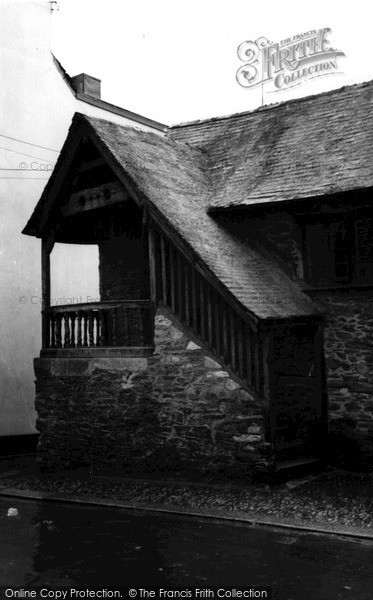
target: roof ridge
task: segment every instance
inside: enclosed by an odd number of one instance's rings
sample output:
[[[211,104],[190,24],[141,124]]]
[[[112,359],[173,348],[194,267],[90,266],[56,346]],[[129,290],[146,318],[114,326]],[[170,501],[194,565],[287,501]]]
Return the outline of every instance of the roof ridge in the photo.
[[[118,123],[107,118],[100,117],[89,115],[79,112],[75,112],[73,119],[77,118],[90,122],[91,120],[100,122],[113,124],[114,126],[133,131],[135,128],[137,132],[152,136],[156,139],[160,138],[158,134],[151,130],[145,130],[134,126],[129,124]],[[186,141],[182,140],[174,139],[173,137],[169,137],[166,131],[166,135],[161,137],[172,145],[175,145],[181,147],[186,147],[192,152],[200,155],[205,161],[208,157],[208,153],[204,148],[200,148],[193,145]]]
[[[294,98],[284,101],[264,105],[251,110],[231,114],[184,122],[168,126],[166,137],[174,130],[211,123],[235,119],[260,112],[274,109],[280,107],[302,102],[307,102],[320,97],[324,97],[340,93],[341,91],[359,88],[363,89],[364,87],[373,86],[373,79],[371,80],[365,81],[349,85],[344,85],[340,87],[325,91],[298,98]]]

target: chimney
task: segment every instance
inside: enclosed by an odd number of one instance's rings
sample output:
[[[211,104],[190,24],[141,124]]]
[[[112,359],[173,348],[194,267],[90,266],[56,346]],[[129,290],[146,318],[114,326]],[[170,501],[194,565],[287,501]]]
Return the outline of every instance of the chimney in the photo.
[[[81,73],[81,74],[71,77],[73,89],[78,93],[81,93],[99,99],[101,98],[101,80],[89,75],[85,73]]]

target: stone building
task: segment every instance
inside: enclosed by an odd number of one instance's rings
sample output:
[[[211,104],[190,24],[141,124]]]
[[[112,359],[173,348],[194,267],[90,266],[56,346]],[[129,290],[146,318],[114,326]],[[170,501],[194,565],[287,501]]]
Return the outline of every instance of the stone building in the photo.
[[[373,182],[372,143],[373,81],[228,117],[170,127],[164,137],[76,113],[55,169],[24,232],[42,239],[43,289],[43,350],[35,361],[40,463],[46,468],[85,466],[152,471],[169,469],[245,477],[300,466],[312,466],[331,459],[359,468],[373,463],[372,360],[373,217],[370,193]],[[50,251],[57,244],[97,244],[99,253],[100,300],[94,303],[50,307]]]

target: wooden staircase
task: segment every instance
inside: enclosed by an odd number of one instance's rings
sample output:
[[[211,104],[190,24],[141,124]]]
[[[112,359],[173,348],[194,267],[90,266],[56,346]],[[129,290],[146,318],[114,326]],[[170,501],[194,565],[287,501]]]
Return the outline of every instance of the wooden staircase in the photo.
[[[268,332],[261,332],[258,325],[235,306],[229,298],[229,293],[224,294],[208,280],[205,275],[170,239],[152,219],[149,224],[149,244],[151,292],[154,308],[160,306],[168,309],[181,324],[186,331],[199,340],[200,344],[221,364],[238,379],[243,387],[259,398],[264,399],[268,382],[266,378],[268,365],[266,358]]]

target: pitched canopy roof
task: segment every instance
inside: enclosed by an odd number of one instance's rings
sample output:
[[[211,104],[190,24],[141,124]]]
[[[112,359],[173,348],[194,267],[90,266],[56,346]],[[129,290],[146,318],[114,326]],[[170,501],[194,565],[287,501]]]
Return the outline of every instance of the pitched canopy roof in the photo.
[[[210,177],[205,153],[188,145],[147,132],[118,125],[108,121],[76,114],[74,118],[67,138],[56,166],[39,202],[23,233],[43,237],[48,232],[48,220],[62,190],[74,152],[80,140],[88,136],[93,141],[124,186],[131,191],[135,199],[148,207],[153,218],[160,224],[165,223],[189,249],[197,263],[233,296],[250,315],[259,319],[272,319],[318,315],[318,308],[266,253],[255,247],[243,243],[228,232],[208,213],[210,198]]]
[[[200,149],[206,153],[211,176],[210,203],[212,209],[246,206],[334,194],[359,188],[373,187],[373,81],[304,98],[293,100],[277,105],[264,107],[252,112],[172,127],[168,135],[174,139]]]

